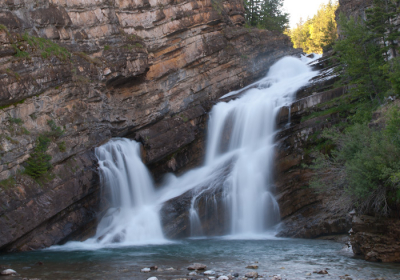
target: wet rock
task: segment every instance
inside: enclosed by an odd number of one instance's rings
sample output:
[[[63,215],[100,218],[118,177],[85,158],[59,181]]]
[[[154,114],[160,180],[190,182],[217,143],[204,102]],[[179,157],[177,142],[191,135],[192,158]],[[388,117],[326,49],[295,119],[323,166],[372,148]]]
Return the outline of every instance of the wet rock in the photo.
[[[150,269],[151,270],[156,271],[154,270],[158,270],[158,267],[156,266],[151,266]]]
[[[234,278],[235,277],[239,277],[239,273],[233,273]]]
[[[164,269],[167,271],[172,271],[177,270],[175,268],[171,267],[169,268]]]
[[[195,272],[191,272],[187,274],[190,276],[194,276],[198,274]]]
[[[327,274],[329,273],[325,270],[318,270],[320,271],[315,271],[312,273],[321,274]]]
[[[208,270],[204,272],[204,275],[210,275],[211,276],[216,274],[216,272],[212,270]]]
[[[140,270],[142,271],[140,272],[147,273],[151,271],[151,269],[149,268],[144,268]]]
[[[245,275],[245,277],[252,278],[257,278],[258,277],[258,273],[256,272],[247,272]]]
[[[151,277],[146,280],[158,280],[158,278],[156,277]]]
[[[190,270],[205,270],[207,266],[204,264],[199,263],[195,263],[189,266],[188,267],[187,269]]]
[[[229,280],[229,277],[227,276],[222,276],[218,277],[218,280]]]
[[[282,280],[282,277],[280,276],[274,276],[270,279],[273,280]]]
[[[16,275],[17,273],[15,270],[11,269],[7,269],[3,270],[0,274],[3,275]]]
[[[245,268],[252,269],[258,269],[259,266],[254,264],[253,265],[249,265]]]

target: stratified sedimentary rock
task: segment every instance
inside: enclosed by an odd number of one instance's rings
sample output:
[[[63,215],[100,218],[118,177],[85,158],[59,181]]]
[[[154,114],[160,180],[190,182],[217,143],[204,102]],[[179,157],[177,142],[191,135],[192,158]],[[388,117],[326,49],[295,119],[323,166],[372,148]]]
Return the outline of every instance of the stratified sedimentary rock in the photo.
[[[0,177],[1,184],[0,193],[0,248],[4,250],[27,250],[41,248],[73,239],[83,240],[93,233],[97,215],[108,205],[104,199],[99,209],[100,194],[94,149],[112,137],[127,136],[142,142],[144,158],[157,178],[169,171],[177,172],[198,164],[202,157],[206,114],[215,100],[231,90],[244,86],[266,74],[270,65],[282,56],[297,54],[287,36],[268,31],[244,28],[244,10],[242,1],[236,0],[173,1],[121,0],[5,0],[0,7]],[[52,169],[38,182],[27,176],[21,174],[41,135],[48,135],[54,128],[62,132],[52,136],[47,152],[51,157]]]

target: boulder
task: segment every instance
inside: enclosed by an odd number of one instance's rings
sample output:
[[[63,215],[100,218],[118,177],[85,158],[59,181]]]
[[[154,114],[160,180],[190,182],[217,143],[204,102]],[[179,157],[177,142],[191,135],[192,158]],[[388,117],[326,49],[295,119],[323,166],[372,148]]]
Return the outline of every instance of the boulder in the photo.
[[[256,272],[252,272],[254,271],[250,272],[247,272],[245,275],[245,277],[250,278],[257,278],[258,277],[258,273]]]
[[[15,270],[11,269],[6,269],[2,271],[1,274],[2,275],[16,275],[17,273]]]

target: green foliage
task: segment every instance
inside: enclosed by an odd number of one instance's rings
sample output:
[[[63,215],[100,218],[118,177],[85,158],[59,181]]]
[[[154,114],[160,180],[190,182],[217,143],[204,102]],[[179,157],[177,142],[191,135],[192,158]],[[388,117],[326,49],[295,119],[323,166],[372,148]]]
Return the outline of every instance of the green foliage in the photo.
[[[51,131],[45,133],[46,136],[49,137],[57,138],[61,137],[64,133],[64,130],[61,129],[61,127],[57,126],[54,120],[48,120],[47,124],[50,126]]]
[[[19,118],[14,118],[10,117],[7,119],[11,122],[10,123],[19,125],[23,124],[23,121]]]
[[[26,162],[26,166],[25,170],[26,174],[27,174],[35,179],[39,179],[40,178],[47,173],[51,166],[50,159],[51,161],[51,156],[46,153],[49,146],[53,139],[61,137],[65,133],[61,128],[57,126],[53,120],[49,120],[47,123],[50,127],[50,131],[39,135],[34,149],[29,158]],[[64,149],[65,147],[65,142],[62,142],[59,144],[60,152],[63,147],[62,143],[64,143]]]
[[[51,168],[51,162],[50,164],[51,156],[46,153],[47,149],[51,141],[49,138],[41,134],[38,138],[36,145],[33,152],[30,156],[26,163],[27,165],[25,169],[25,173],[36,179],[40,178],[43,175]]]
[[[56,56],[61,60],[66,60],[71,57],[71,53],[65,48],[60,46],[52,41],[48,39],[37,37],[32,36],[25,33],[21,38],[31,47],[29,48],[40,50],[42,58],[46,59],[52,56]],[[18,47],[14,47],[17,51],[16,57],[28,57],[30,54],[25,51],[21,51]]]
[[[398,108],[394,106],[386,115],[386,125],[382,132],[369,127],[366,123],[363,124],[357,123],[342,131],[335,129],[326,130],[322,133],[322,137],[333,142],[336,147],[330,155],[319,153],[315,154],[315,159],[311,168],[315,170],[316,174],[310,185],[318,189],[325,188],[339,188],[344,190],[352,198],[353,204],[357,207],[360,212],[368,214],[389,215],[393,210],[397,210],[400,203],[400,112]]]
[[[61,152],[65,152],[66,150],[66,144],[63,140],[62,142],[58,143],[58,147]]]
[[[104,51],[106,51],[110,50],[110,46],[109,45],[105,45],[104,47]]]
[[[381,51],[381,47],[374,38],[372,32],[368,29],[367,25],[363,24],[352,18],[348,20],[341,14],[340,19],[341,31],[343,35],[343,39],[338,41],[333,48],[338,52],[337,60],[344,66],[344,70],[342,76],[344,80],[348,80],[353,85],[349,90],[361,98],[369,98],[371,101],[376,100],[380,101],[383,96],[389,88],[387,73],[383,67],[386,63]]]
[[[326,5],[322,4],[314,17],[305,21],[305,23],[301,18],[296,28],[286,31],[285,33],[290,36],[295,48],[302,48],[305,53],[322,53],[324,49],[330,49],[337,38],[337,25],[335,19],[335,12],[338,7],[338,2],[332,3],[330,0]]]
[[[289,20],[289,14],[282,12],[283,0],[245,0],[245,12],[246,24],[249,26],[253,26],[261,29],[265,29],[273,31],[283,32],[287,27]]]

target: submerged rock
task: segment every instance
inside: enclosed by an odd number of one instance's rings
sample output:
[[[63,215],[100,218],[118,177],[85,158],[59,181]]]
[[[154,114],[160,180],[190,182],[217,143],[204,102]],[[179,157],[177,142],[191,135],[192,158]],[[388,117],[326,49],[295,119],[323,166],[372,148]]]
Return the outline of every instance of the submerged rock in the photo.
[[[146,273],[151,271],[151,269],[149,268],[145,268],[141,269],[141,271],[142,272]]]
[[[217,279],[220,280],[229,280],[229,277],[225,276],[221,276]]]
[[[204,264],[199,263],[195,263],[189,266],[188,267],[187,269],[190,270],[204,270],[208,267]]]
[[[212,270],[207,270],[209,271],[205,271],[204,274],[205,275],[211,275],[209,276],[214,275],[216,274],[216,272]]]
[[[151,277],[146,280],[158,280],[158,278],[156,277]]]

